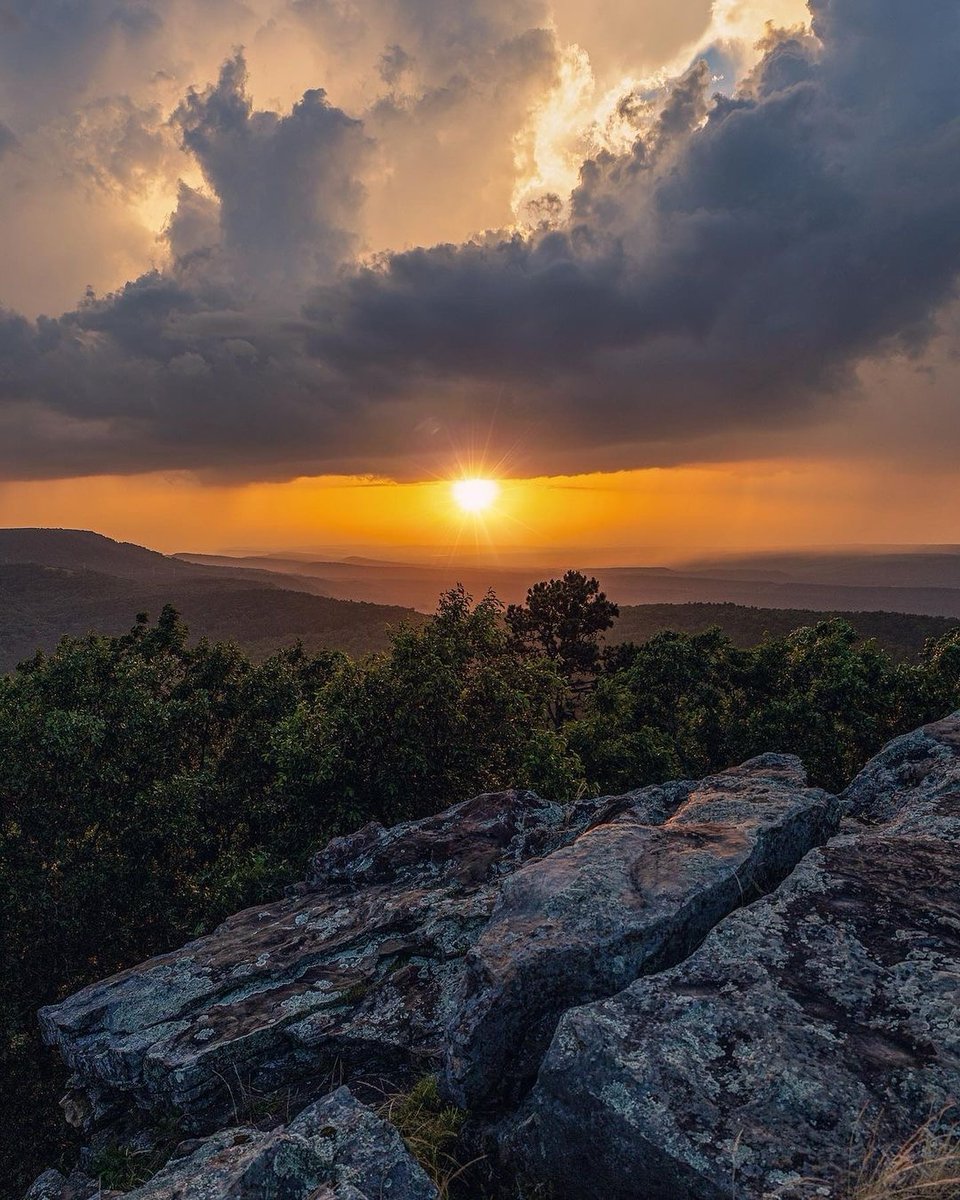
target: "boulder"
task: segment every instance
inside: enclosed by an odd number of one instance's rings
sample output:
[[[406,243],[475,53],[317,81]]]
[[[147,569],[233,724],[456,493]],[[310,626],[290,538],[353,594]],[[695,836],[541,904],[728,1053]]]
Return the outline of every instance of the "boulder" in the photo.
[[[75,1171],[68,1179],[59,1170],[51,1169],[42,1173],[34,1182],[28,1190],[24,1200],[87,1200],[98,1195],[108,1197],[114,1194],[100,1188],[97,1182]]]
[[[715,922],[741,903],[773,886],[829,830],[834,802],[807,786],[797,759],[766,756],[698,784],[676,783],[584,802],[566,810],[525,791],[480,795],[435,817],[386,830],[375,824],[331,843],[313,859],[308,880],[283,901],[237,914],[209,936],[86,989],[40,1013],[44,1033],[75,1073],[64,1108],[71,1122],[89,1130],[117,1118],[132,1102],[144,1111],[175,1111],[188,1128],[202,1131],[242,1119],[254,1099],[294,1086],[314,1096],[338,1079],[404,1079],[445,1069],[449,1095],[472,1107],[511,1103],[531,1079],[563,1008],[616,991],[640,974],[661,969],[687,955]]]
[[[532,1081],[561,1014],[570,1006],[613,994],[641,976],[661,971],[687,957],[714,925],[734,909],[777,885],[807,852],[834,831],[835,803],[825,792],[808,788],[800,761],[790,756],[766,755],[693,785],[685,785],[681,803],[659,824],[650,824],[651,800],[642,793],[605,804],[575,841],[525,866],[504,880],[496,908],[467,957],[468,967],[448,1035],[446,1089],[462,1106],[473,1109],[514,1103]]]
[[[895,825],[904,832],[934,833],[953,841],[960,839],[960,816],[957,812],[955,798],[960,782],[960,712],[893,740],[863,769],[840,798],[843,810],[865,825]]]
[[[333,842],[314,859],[308,881],[285,900],[236,914],[209,936],[85,989],[39,1014],[43,1033],[75,1073],[64,1109],[73,1124],[90,1129],[113,1119],[132,1103],[148,1111],[176,1112],[188,1129],[207,1130],[244,1117],[249,1100],[297,1084],[313,1095],[329,1088],[331,1078],[426,1073],[437,1069],[466,953],[487,921],[504,878],[532,856],[545,853],[577,833],[568,812],[526,791],[477,796],[435,817],[386,830],[375,824]],[[587,822],[593,809],[586,805],[576,819]]]
[[[795,759],[768,756],[699,784],[677,783],[585,802],[567,811],[526,791],[481,795],[435,817],[386,830],[375,824],[331,843],[313,859],[308,880],[285,900],[236,915],[209,936],[86,989],[40,1014],[44,1033],[75,1073],[64,1109],[73,1123],[89,1130],[115,1119],[131,1102],[148,1111],[177,1112],[187,1128],[203,1131],[243,1119],[251,1101],[293,1086],[309,1097],[329,1088],[331,1079],[401,1081],[445,1068],[450,1094],[472,1106],[508,1100],[532,1076],[563,1007],[615,991],[644,971],[660,969],[688,953],[723,914],[777,882],[810,847],[825,838],[832,805],[826,794],[808,788]],[[511,1089],[500,1088],[509,1062]]]
[[[434,817],[385,829],[373,824],[329,844],[311,863],[308,879],[281,901],[239,914],[206,937],[87,989],[40,1014],[44,1033],[75,1072],[64,1110],[97,1139],[134,1139],[160,1116],[202,1136],[133,1194],[140,1200],[273,1196],[282,1200],[434,1195],[391,1128],[353,1097],[364,1088],[438,1073],[445,1095],[471,1110],[471,1132],[508,1173],[518,1167],[551,1186],[558,1200],[717,1200],[831,1196],[864,1145],[893,1146],[932,1113],[947,1112],[960,1096],[960,714],[891,743],[838,799],[808,786],[796,758],[768,754],[698,783],[679,782],[562,807],[518,790],[479,796]],[[48,1173],[35,1183],[30,1200],[88,1200],[96,1181]],[[275,1129],[277,1100],[299,1117]]]
[[[437,1200],[437,1189],[408,1153],[398,1132],[342,1087],[306,1108],[288,1125],[268,1132],[246,1127],[229,1128],[202,1140],[184,1143],[152,1179],[122,1196],[126,1200],[383,1200]],[[45,1172],[28,1192],[27,1200],[71,1200],[70,1182],[56,1172]],[[94,1188],[88,1195],[121,1196]]]
[[[839,1196],[864,1153],[898,1147],[927,1118],[960,1121],[960,721],[958,715],[894,742],[867,767],[842,797],[849,816],[838,835],[805,858],[777,891],[724,919],[688,959],[660,975],[640,979],[609,999],[569,1010],[560,1022],[532,1092],[503,1143],[538,1178],[550,1180],[559,1199],[713,1200]]]

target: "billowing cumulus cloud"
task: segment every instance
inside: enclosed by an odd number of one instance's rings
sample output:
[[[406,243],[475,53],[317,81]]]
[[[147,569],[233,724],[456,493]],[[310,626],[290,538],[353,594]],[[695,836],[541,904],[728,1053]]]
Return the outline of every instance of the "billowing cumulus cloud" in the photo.
[[[197,190],[202,184],[200,165],[172,117],[190,90],[203,94],[238,46],[244,47],[245,96],[260,123],[289,116],[306,95],[326,91],[329,105],[360,121],[373,150],[363,169],[366,202],[351,220],[366,248],[380,250],[466,236],[510,220],[515,136],[553,78],[557,49],[545,0],[437,0],[322,3],[309,0],[0,0],[0,116],[23,144],[16,166],[0,173],[0,299],[24,311],[58,312],[74,303],[89,282],[101,293],[164,261],[165,243],[157,240],[177,202],[180,181]]]
[[[186,149],[193,154],[219,203],[219,247],[228,259],[233,280],[261,296],[268,287],[280,301],[298,292],[300,283],[325,279],[335,267],[350,260],[356,249],[355,222],[366,195],[358,174],[368,145],[360,123],[329,103],[322,89],[309,90],[285,118],[271,112],[254,112],[246,93],[246,64],[239,53],[223,67],[218,84],[202,93],[191,91],[172,117]],[[174,215],[173,235],[183,237],[183,226],[197,199],[180,193],[188,211]]]
[[[498,164],[488,197],[447,207],[481,226],[490,212],[505,226],[517,184],[503,161],[521,162],[532,122],[550,116],[566,59],[549,11],[532,2],[350,5],[294,0],[260,19],[249,55],[310,35],[318,59],[334,50],[342,61],[283,112],[261,102],[247,57],[231,53],[216,82],[181,88],[163,116],[136,90],[107,108],[112,138],[76,138],[116,191],[143,195],[146,178],[169,177],[171,203],[155,270],[54,320],[0,315],[0,468],[19,477],[175,467],[261,478],[303,473],[373,471],[408,477],[442,468],[457,449],[480,440],[536,472],[626,467],[737,453],[758,435],[829,426],[866,377],[862,364],[923,353],[954,290],[960,259],[960,85],[955,66],[960,16],[955,0],[930,0],[907,14],[899,0],[810,0],[810,29],[771,34],[738,86],[717,90],[716,63],[737,58],[716,41],[671,80],[641,78],[621,88],[604,126],[585,124],[579,136],[586,155],[569,194],[543,192],[518,229],[450,240],[429,196],[482,186],[476,169]],[[151,40],[176,6],[106,6],[130,17],[115,37]],[[194,173],[177,184],[169,155]],[[89,123],[104,99],[83,107]]]

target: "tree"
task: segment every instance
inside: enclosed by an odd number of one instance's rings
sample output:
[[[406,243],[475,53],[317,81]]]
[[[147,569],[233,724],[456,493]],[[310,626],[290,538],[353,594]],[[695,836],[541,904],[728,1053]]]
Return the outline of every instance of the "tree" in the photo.
[[[469,795],[514,786],[546,787],[556,799],[575,793],[580,782],[578,762],[566,754],[565,742],[548,726],[549,702],[561,684],[552,665],[525,655],[514,646],[503,624],[501,604],[491,593],[475,604],[461,586],[442,595],[435,620],[421,627],[401,626],[392,637],[392,653],[360,663],[345,662],[312,701],[301,706],[288,722],[278,746],[287,800],[299,806],[317,838],[351,830],[370,817],[389,822],[431,814]]]
[[[554,664],[571,691],[578,692],[593,683],[600,657],[603,635],[619,614],[619,607],[608,599],[595,578],[588,578],[579,571],[569,570],[561,578],[538,583],[528,590],[525,605],[509,605],[505,615],[512,642],[526,652],[544,656]],[[553,707],[553,716],[558,727],[571,713],[570,694],[559,696]]]

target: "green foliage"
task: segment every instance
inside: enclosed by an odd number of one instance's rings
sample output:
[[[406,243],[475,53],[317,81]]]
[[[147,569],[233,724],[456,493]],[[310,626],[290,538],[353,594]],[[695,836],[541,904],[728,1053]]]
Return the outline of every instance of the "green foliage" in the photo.
[[[294,712],[281,731],[277,749],[288,801],[309,811],[334,806],[340,827],[351,828],[372,816],[390,821],[426,815],[472,793],[522,784],[534,786],[547,782],[561,794],[568,794],[579,785],[579,764],[567,754],[562,736],[546,728],[548,707],[561,684],[551,663],[524,653],[510,641],[501,619],[501,603],[489,595],[474,605],[461,587],[443,596],[435,620],[423,628],[401,627],[394,637],[392,654],[360,664],[344,663],[321,692]]]
[[[505,617],[513,645],[529,654],[542,656],[555,665],[568,690],[561,690],[554,699],[552,709],[555,723],[558,727],[572,711],[570,689],[576,692],[580,683],[593,675],[599,662],[603,633],[612,627],[619,612],[618,606],[607,599],[595,578],[589,579],[580,572],[571,570],[560,578],[538,583],[528,590],[525,605],[509,605]]]
[[[20,1110],[32,1111],[31,1142],[56,1161],[60,1122],[48,1096],[61,1082],[58,1067],[38,1049],[35,1009],[105,974],[163,950],[215,924],[231,912],[272,895],[296,874],[315,832],[290,823],[271,748],[272,729],[332,674],[336,658],[309,659],[296,648],[254,669],[234,648],[203,643],[192,649],[172,608],[151,628],[143,618],[126,637],[64,641],[51,657],[39,656],[0,683],[0,942],[7,983],[0,997],[0,1074]],[[0,1134],[0,1151],[21,1164],[23,1131],[8,1123]]]
[[[588,778],[605,790],[680,776],[695,778],[767,751],[795,753],[803,759],[814,783],[838,791],[886,741],[960,705],[960,634],[951,634],[927,646],[920,664],[896,663],[872,642],[862,642],[848,622],[839,618],[794,631],[784,638],[768,638],[751,649],[739,649],[717,629],[698,634],[660,633],[641,646],[618,646],[579,720],[567,727],[568,742],[581,758]]]
[[[960,623],[955,618],[882,611],[848,612],[820,612],[800,609],[764,608],[734,603],[690,602],[623,605],[610,640],[618,644],[644,642],[665,631],[696,634],[718,627],[738,648],[751,648],[767,637],[783,638],[799,628],[839,617],[852,625],[861,639],[872,639],[896,661],[917,662],[926,642],[960,631]],[[619,644],[608,649],[607,656],[618,654]]]
[[[531,592],[526,609],[504,610],[492,594],[474,604],[461,587],[442,596],[436,616],[420,627],[402,626],[392,634],[392,652],[357,663],[338,653],[307,654],[299,645],[256,665],[230,644],[190,644],[177,612],[167,607],[153,626],[142,616],[128,635],[64,640],[51,656],[39,655],[0,681],[0,944],[6,979],[0,998],[0,1070],[8,1119],[0,1133],[0,1156],[14,1192],[23,1191],[35,1170],[70,1158],[55,1100],[64,1073],[39,1046],[35,1010],[96,979],[205,932],[230,912],[279,894],[282,885],[301,876],[307,855],[328,839],[372,819],[388,823],[428,814],[478,792],[522,785],[560,801],[716,771],[767,749],[799,753],[816,783],[839,789],[887,739],[960,706],[960,633],[929,641],[919,662],[898,663],[837,619],[740,649],[717,629],[695,634],[666,633],[599,659],[599,639],[615,611],[591,581],[570,573]],[[132,1163],[112,1162],[104,1173],[117,1180]]]

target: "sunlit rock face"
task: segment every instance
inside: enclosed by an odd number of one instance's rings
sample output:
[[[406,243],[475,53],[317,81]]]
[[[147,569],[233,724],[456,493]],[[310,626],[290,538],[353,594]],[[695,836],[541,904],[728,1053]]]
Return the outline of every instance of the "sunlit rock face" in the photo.
[[[492,911],[503,877],[531,856],[544,853],[575,833],[565,827],[566,812],[527,791],[478,796],[437,817],[387,830],[374,824],[333,842],[313,861],[310,878],[290,899],[237,914],[209,936],[85,990],[42,1014],[44,1032],[77,1075],[71,1111],[76,1122],[93,1128],[131,1102],[150,1112],[173,1107],[192,1128],[209,1130],[235,1112],[237,1089],[263,1095],[291,1085],[322,1090],[335,1073],[378,1078],[435,1071],[441,1063],[444,1027],[450,1019],[466,955]]]
[[[898,1146],[928,1117],[954,1122],[960,1087],[960,720],[955,717],[893,742],[863,772],[842,797],[851,814],[838,836],[808,855],[776,892],[724,920],[686,962],[656,977],[640,980],[607,1001],[572,1010],[562,1020],[514,1138],[530,1162],[556,1182],[558,1196],[648,1197],[652,1200],[719,1200],[732,1194],[745,1197],[835,1195],[871,1145]],[[590,1176],[571,1192],[563,1180],[586,1160]]]
[[[960,1025],[956,1013],[960,964],[960,714],[888,745],[839,798],[808,787],[797,759],[768,754],[698,783],[678,782],[563,807],[518,790],[479,796],[434,817],[386,829],[373,824],[329,844],[312,862],[308,880],[281,902],[239,914],[206,938],[87,989],[40,1014],[45,1034],[74,1071],[66,1112],[93,1140],[136,1138],[138,1128],[174,1113],[183,1131],[202,1135],[136,1195],[137,1200],[236,1197],[292,1144],[317,1176],[307,1125],[317,1104],[340,1105],[365,1136],[366,1183],[328,1168],[315,1194],[357,1200],[387,1179],[393,1134],[363,1103],[426,1074],[437,1075],[443,1096],[469,1108],[471,1135],[498,1183],[523,1175],[559,1197],[718,1200],[735,1192],[748,1200],[837,1194],[852,1159],[869,1142],[886,1149],[960,1097]],[[35,1186],[34,1200],[77,1198],[77,1185],[48,1172]],[[257,1123],[244,1108],[249,1098],[284,1097],[284,1117]]]
[[[369,1078],[446,1070],[451,1093],[470,1107],[486,1107],[531,1081],[560,1013],[571,1004],[611,994],[641,974],[683,958],[719,918],[779,880],[829,829],[831,798],[807,786],[797,760],[771,755],[697,785],[683,783],[565,810],[523,791],[480,796],[439,816],[387,830],[373,824],[328,846],[313,862],[309,881],[290,900],[237,915],[208,937],[92,987],[42,1014],[44,1030],[78,1076],[72,1111],[80,1123],[93,1127],[131,1099],[147,1110],[174,1107],[193,1127],[206,1128],[229,1117],[241,1087],[262,1095],[285,1085],[316,1086],[334,1069]]]
[[[722,917],[781,881],[810,847],[827,837],[832,821],[831,798],[809,787],[798,759],[770,754],[692,786],[680,805],[660,824],[653,824],[647,794],[606,806],[576,841],[525,867],[504,881],[497,907],[471,950],[458,1012],[448,1036],[447,1077],[452,1094],[471,1110],[516,1097],[533,1078],[561,1013],[570,1006],[617,992],[631,981],[684,959]]]

